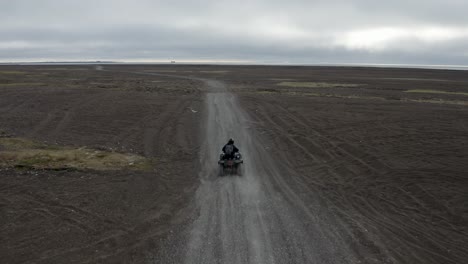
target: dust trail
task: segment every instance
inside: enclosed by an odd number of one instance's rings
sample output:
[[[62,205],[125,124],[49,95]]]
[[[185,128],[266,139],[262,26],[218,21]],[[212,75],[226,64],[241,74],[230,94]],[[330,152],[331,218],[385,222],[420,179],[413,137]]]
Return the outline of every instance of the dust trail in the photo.
[[[325,226],[320,216],[310,212],[310,206],[304,205],[300,198],[281,181],[283,176],[267,152],[260,143],[254,132],[250,130],[248,117],[238,106],[235,96],[229,93],[223,83],[216,81],[204,80],[212,91],[206,95],[206,137],[200,154],[201,168],[200,175],[201,183],[196,195],[196,204],[200,214],[194,222],[190,233],[186,251],[185,263],[351,263],[355,261],[347,247],[340,242],[339,236],[333,228]],[[221,148],[231,136],[243,154],[245,162],[245,171],[243,177],[218,177],[217,160]]]

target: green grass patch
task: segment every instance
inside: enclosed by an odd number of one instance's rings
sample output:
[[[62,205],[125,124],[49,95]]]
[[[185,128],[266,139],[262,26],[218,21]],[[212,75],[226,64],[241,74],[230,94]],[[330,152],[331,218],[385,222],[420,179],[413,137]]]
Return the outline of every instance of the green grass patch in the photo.
[[[349,88],[361,86],[360,84],[355,84],[337,83],[317,82],[298,82],[284,81],[276,84],[279,86],[282,86],[300,88],[335,88],[339,87],[344,88]]]
[[[457,95],[461,95],[468,96],[468,92],[453,92],[437,90],[421,89],[414,89],[405,91],[407,93],[421,93],[436,94],[440,94]]]
[[[84,147],[78,148],[67,147],[43,144],[22,138],[0,138],[0,166],[13,167],[22,167],[36,169],[49,169],[53,170],[68,169],[116,170],[122,169],[139,170],[148,170],[152,168],[152,164],[150,160],[144,157],[135,154],[121,153],[110,151],[97,150]]]
[[[11,150],[26,149],[43,148],[48,147],[44,144],[39,143],[28,139],[22,138],[17,138],[3,137],[1,138],[0,139],[0,146],[4,149]]]

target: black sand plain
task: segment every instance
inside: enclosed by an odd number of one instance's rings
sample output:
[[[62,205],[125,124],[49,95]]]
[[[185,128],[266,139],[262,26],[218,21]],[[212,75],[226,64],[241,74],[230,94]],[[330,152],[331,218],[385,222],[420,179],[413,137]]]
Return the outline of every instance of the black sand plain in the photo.
[[[198,170],[206,88],[203,80],[214,79],[224,83],[253,120],[248,128],[262,135],[263,144],[284,170],[283,182],[307,203],[319,196],[322,212],[333,216],[346,231],[341,237],[352,249],[362,263],[464,263],[468,258],[468,71],[384,68],[339,67],[178,65],[81,65],[69,66],[57,65],[11,66],[0,66],[0,255],[3,263],[147,263],[161,254],[166,239],[189,226],[197,212],[192,201],[199,183]],[[132,161],[122,165],[124,158],[144,160],[144,166],[134,166]],[[104,159],[99,165],[85,156],[95,153]],[[44,160],[36,158],[45,153],[51,158]]]

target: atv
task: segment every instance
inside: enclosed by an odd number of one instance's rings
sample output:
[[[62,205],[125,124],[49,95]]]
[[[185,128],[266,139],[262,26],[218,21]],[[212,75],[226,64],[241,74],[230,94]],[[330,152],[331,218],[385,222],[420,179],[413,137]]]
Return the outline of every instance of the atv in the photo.
[[[236,153],[230,157],[227,155],[223,153],[220,154],[220,158],[218,162],[220,168],[219,172],[220,176],[231,175],[236,175],[241,176],[242,174],[242,169],[241,164],[243,164],[243,162],[241,154],[237,152],[238,153]]]

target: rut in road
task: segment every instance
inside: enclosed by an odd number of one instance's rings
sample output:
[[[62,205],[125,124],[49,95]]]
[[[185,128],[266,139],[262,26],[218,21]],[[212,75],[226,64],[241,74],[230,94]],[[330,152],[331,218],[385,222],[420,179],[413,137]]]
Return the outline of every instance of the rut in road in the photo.
[[[341,231],[334,227],[318,213],[311,210],[311,204],[306,205],[282,179],[293,175],[285,175],[284,170],[280,170],[275,160],[261,143],[260,139],[250,127],[249,117],[238,106],[235,96],[229,93],[223,83],[204,79],[211,91],[206,96],[207,115],[206,120],[206,137],[200,154],[201,166],[200,177],[201,183],[196,195],[196,205],[199,211],[198,218],[193,222],[186,247],[185,263],[349,263],[358,262],[341,238]],[[232,137],[243,154],[245,163],[243,176],[218,176],[217,160],[222,146]]]

